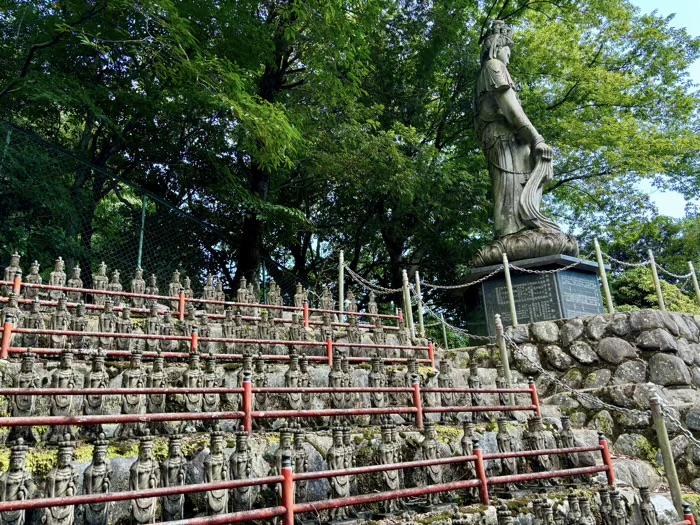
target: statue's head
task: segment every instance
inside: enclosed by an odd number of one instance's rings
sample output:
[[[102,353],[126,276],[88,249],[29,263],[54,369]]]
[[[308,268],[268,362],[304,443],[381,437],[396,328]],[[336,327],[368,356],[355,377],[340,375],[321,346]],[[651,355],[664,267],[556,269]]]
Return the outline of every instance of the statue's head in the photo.
[[[35,358],[35,354],[29,349],[22,354],[21,366],[21,370],[24,374],[32,371]]]
[[[148,432],[144,436],[140,437],[139,452],[139,461],[147,461],[152,459],[152,452],[154,447],[154,443],[153,438]]]
[[[59,442],[57,455],[58,465],[60,468],[64,468],[70,466],[73,458],[74,448],[74,444],[72,440],[72,436],[68,433],[64,435],[64,440]]]
[[[141,368],[142,360],[142,353],[139,349],[134,349],[131,354],[130,367],[133,369],[139,369]]]
[[[39,274],[40,266],[37,260],[33,261],[33,262],[30,267],[30,274],[35,275]]]
[[[25,459],[28,448],[24,443],[24,441],[20,436],[16,442],[11,448],[10,456],[9,469],[11,471],[20,471],[24,469],[25,463]]]
[[[41,304],[39,300],[37,299],[36,299],[32,302],[31,311],[33,313],[39,313]]]
[[[92,370],[98,372],[103,370],[106,356],[102,348],[99,348],[97,353],[93,355],[92,362]]]
[[[11,255],[10,262],[10,266],[13,267],[17,267],[19,264],[20,259],[20,255],[16,252],[15,252]]]
[[[289,448],[291,445],[292,437],[292,433],[290,429],[286,428],[282,428],[280,431],[280,448]]]
[[[211,454],[217,455],[222,453],[224,449],[223,443],[224,435],[222,431],[218,430],[212,430],[210,437],[210,450]]]
[[[122,318],[126,320],[130,319],[130,307],[126,306],[124,306],[122,310]]]
[[[182,437],[178,434],[169,436],[169,444],[168,448],[169,452],[169,457],[176,457],[182,455],[181,449],[182,445]]]
[[[497,59],[507,65],[509,61],[510,54],[513,44],[513,31],[501,20],[496,20],[492,22],[491,27],[487,32],[482,48],[480,59],[482,65],[489,60],[493,59]]]
[[[343,430],[342,436],[343,444],[347,446],[351,444],[352,435],[351,430],[349,427],[344,427]]]
[[[159,351],[153,363],[153,371],[159,372],[163,370],[164,366],[164,358],[160,351]]]
[[[61,352],[60,359],[60,368],[65,369],[63,370],[71,369],[73,364],[73,354],[72,349],[68,347]]]
[[[83,317],[86,315],[87,309],[86,304],[82,301],[80,301],[77,308],[77,313],[78,317]]]
[[[154,274],[152,274],[150,278],[150,285],[153,289],[154,288],[157,286],[157,276]]]
[[[93,455],[93,463],[100,464],[104,463],[106,461],[107,457],[109,441],[105,437],[105,433],[100,433],[94,444]]]
[[[73,276],[72,274],[73,279],[79,279],[81,274],[81,268],[76,263],[76,265],[73,269]]]
[[[333,428],[332,431],[333,442],[334,446],[342,446],[343,444],[343,429],[339,427],[337,428]]]
[[[135,271],[135,279],[142,279],[143,273],[143,272],[142,268],[138,267],[137,267]]]

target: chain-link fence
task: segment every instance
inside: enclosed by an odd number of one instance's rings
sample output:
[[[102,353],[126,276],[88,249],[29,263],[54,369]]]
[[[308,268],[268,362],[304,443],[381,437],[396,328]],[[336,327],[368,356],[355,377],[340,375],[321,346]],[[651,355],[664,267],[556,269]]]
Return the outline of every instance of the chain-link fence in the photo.
[[[161,292],[166,292],[174,270],[190,277],[194,293],[199,293],[209,272],[221,279],[228,294],[234,290],[235,261],[229,256],[231,244],[227,235],[193,216],[185,210],[111,173],[6,122],[0,121],[0,261],[6,263],[14,251],[23,256],[22,266],[26,271],[33,260],[40,262],[42,274],[46,279],[59,255],[64,259],[69,279],[76,264],[81,268],[81,277],[86,287],[91,287],[93,274],[102,262],[107,264],[109,276],[116,270],[120,272],[122,284],[127,288],[137,266],[143,268],[146,281],[154,273]],[[266,260],[261,275],[261,300],[273,277],[279,286],[290,303],[297,282],[310,286],[273,260]]]

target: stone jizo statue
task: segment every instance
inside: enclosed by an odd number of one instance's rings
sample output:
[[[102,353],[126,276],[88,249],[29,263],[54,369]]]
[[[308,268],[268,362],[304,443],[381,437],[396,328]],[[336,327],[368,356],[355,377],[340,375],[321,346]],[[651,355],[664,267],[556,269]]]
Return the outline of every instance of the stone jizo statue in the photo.
[[[575,238],[563,234],[555,223],[540,212],[543,187],[553,179],[552,149],[525,114],[517,94],[517,87],[507,68],[514,44],[513,32],[501,20],[495,20],[486,35],[480,57],[481,71],[476,83],[474,106],[477,137],[486,158],[491,177],[494,200],[494,226],[495,242],[479,251],[474,260],[474,265],[478,267],[501,264],[503,252],[512,261],[558,254],[578,256],[578,247]]]

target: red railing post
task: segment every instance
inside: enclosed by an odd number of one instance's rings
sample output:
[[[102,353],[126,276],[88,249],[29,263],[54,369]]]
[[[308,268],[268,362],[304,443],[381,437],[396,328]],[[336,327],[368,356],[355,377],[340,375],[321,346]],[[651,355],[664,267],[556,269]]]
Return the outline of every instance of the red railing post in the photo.
[[[2,337],[0,345],[0,359],[7,359],[8,357],[12,334],[13,324],[13,319],[12,315],[8,314],[5,318]]]
[[[309,327],[309,307],[308,300],[304,300],[303,304],[303,308],[304,326],[307,330]]]
[[[696,522],[689,503],[685,502],[683,504],[683,511],[684,517],[683,515],[684,520],[688,521],[690,525],[696,525]]]
[[[435,368],[435,366],[434,345],[432,341],[429,341],[428,346],[428,353],[432,368]]]
[[[616,480],[613,466],[609,450],[608,444],[603,432],[599,431],[598,434],[599,443],[601,447],[601,453],[603,462],[607,468],[606,474],[609,487],[610,486],[615,486]]]
[[[331,367],[333,366],[333,345],[332,338],[328,337],[326,342],[327,348],[328,366]]]
[[[404,321],[403,320],[403,313],[401,309],[402,308],[397,308],[398,323],[400,326],[400,322]]]
[[[536,411],[537,417],[541,417],[541,413],[539,399],[535,383],[532,377],[528,377],[528,383],[531,394],[531,401],[534,406]]]
[[[473,452],[476,457],[475,464],[475,469],[477,476],[480,480],[479,491],[481,503],[485,505],[489,505],[488,482],[486,475],[486,472],[483,459],[483,455],[478,438],[473,440]]]
[[[413,396],[413,403],[416,410],[416,425],[419,430],[423,430],[423,414],[421,394],[420,386],[420,382],[418,374],[413,374],[411,380],[412,380]]]
[[[196,327],[192,328],[191,338],[191,342],[190,353],[195,353],[197,352],[198,344],[198,331]]]
[[[247,369],[243,374],[243,390],[242,401],[244,416],[243,423],[244,429],[250,436],[252,433],[252,373]]]
[[[284,506],[286,510],[282,520],[282,525],[294,525],[294,516],[295,494],[294,477],[291,462],[291,456],[285,453],[282,458],[282,475],[283,479],[282,484],[282,506]]]
[[[179,293],[178,302],[178,318],[180,321],[184,321],[185,305],[185,297],[183,289],[181,289]]]
[[[13,282],[13,293],[19,296],[21,292],[22,277],[22,273],[21,270],[18,270],[15,275]]]

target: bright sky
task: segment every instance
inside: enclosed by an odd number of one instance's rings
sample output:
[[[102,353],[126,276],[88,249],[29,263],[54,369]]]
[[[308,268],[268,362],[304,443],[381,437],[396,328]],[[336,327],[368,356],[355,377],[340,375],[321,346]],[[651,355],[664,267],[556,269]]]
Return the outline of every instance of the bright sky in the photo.
[[[675,14],[672,25],[676,27],[685,27],[689,33],[694,36],[700,35],[700,3],[696,0],[630,0],[630,2],[640,8],[645,14],[657,10],[659,15],[664,16]],[[650,194],[652,200],[658,208],[660,214],[676,217],[683,217],[686,202],[682,196],[675,192],[665,192],[652,188],[648,181],[644,181],[639,185],[642,189]],[[700,59],[689,68],[690,76],[696,84],[700,85]]]

